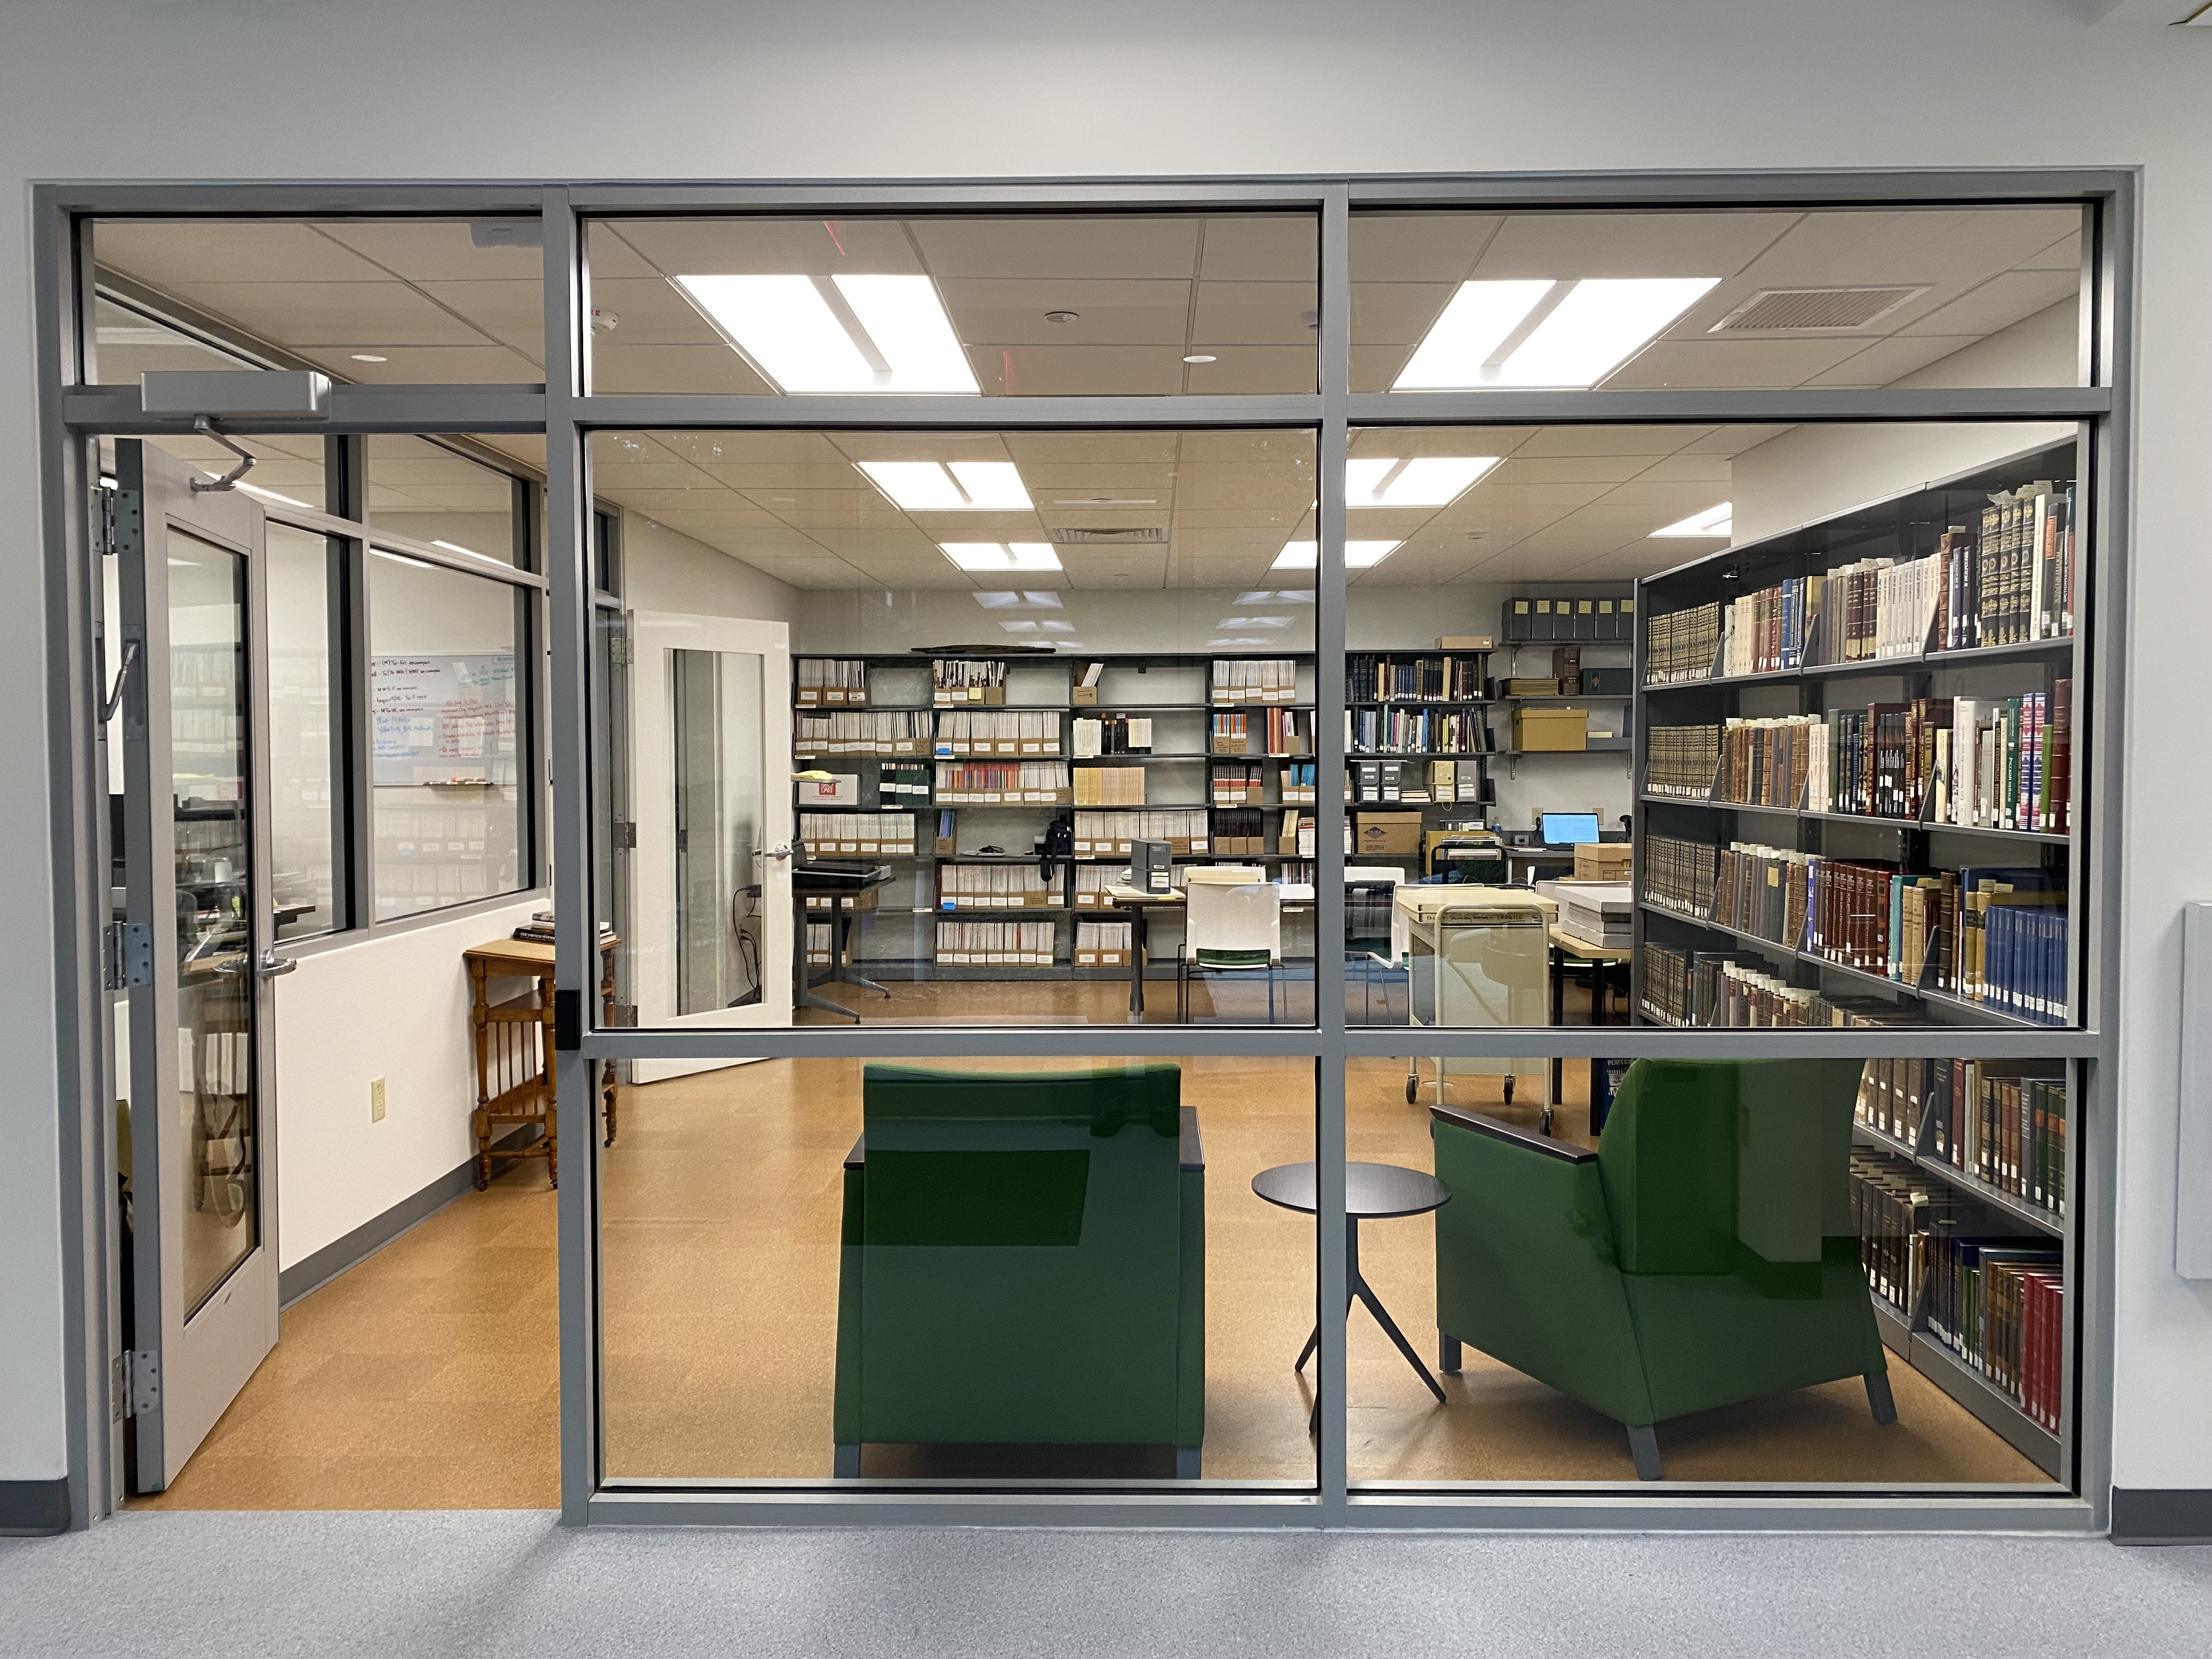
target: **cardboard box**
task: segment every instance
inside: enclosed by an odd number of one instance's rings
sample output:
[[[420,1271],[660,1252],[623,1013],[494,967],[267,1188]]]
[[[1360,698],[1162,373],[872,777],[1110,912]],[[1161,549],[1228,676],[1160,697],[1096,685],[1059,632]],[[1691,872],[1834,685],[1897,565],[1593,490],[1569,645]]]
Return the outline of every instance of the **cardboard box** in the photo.
[[[1556,678],[1509,678],[1503,685],[1504,695],[1509,697],[1553,696],[1559,695],[1559,683]]]
[[[1580,708],[1540,708],[1522,707],[1513,711],[1513,749],[1524,752],[1586,750],[1588,712]]]
[[[1098,689],[1094,686],[1074,685],[1071,690],[1071,705],[1074,707],[1094,707],[1098,704],[1099,699]]]
[[[1362,811],[1355,815],[1354,854],[1358,856],[1419,856],[1421,850],[1423,817],[1419,811]]]
[[[857,806],[860,803],[860,780],[857,775],[836,774],[825,779],[797,781],[797,807],[801,811],[820,806]]]
[[[1473,635],[1447,636],[1437,637],[1437,649],[1449,652],[1466,652],[1487,651],[1494,648],[1494,635]]]
[[[1620,882],[1626,879],[1632,866],[1632,843],[1622,842],[1578,843],[1575,849],[1575,878],[1579,882]]]

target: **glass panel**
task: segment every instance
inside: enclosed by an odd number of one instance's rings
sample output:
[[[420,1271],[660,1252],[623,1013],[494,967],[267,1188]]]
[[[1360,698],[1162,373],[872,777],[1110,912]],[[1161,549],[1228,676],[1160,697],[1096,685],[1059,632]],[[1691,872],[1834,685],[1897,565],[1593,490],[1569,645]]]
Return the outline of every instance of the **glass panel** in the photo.
[[[1480,427],[1359,431],[1352,442],[1347,745],[1354,832],[1346,932],[1354,1024],[1543,1024],[1589,1017],[1711,1024],[1723,981],[1763,988],[1720,1023],[1826,1024],[1859,1018],[1959,1024],[2064,1023],[2069,1017],[2075,921],[2069,871],[2082,804],[2071,750],[2087,705],[2072,613],[2087,583],[2086,541],[2075,531],[2076,434],[2070,425]],[[1522,940],[1535,921],[1549,931],[1550,970]]]
[[[518,756],[518,640],[530,591],[372,547],[368,578],[376,915],[383,921],[516,890],[523,886],[524,807]]]
[[[95,279],[106,291],[128,295],[134,310],[172,316],[265,358],[307,362],[341,380],[387,383],[528,383],[543,381],[543,260],[538,222],[526,220],[353,220],[314,222],[191,220],[101,221],[91,228]],[[147,361],[148,343],[131,338],[87,364],[94,380],[108,385],[133,381],[144,367],[201,367]]]
[[[368,524],[418,542],[507,566],[517,562],[514,480],[511,476],[428,439],[403,434],[371,434],[368,439]]]
[[[988,1477],[1073,1483],[1184,1478],[1312,1485],[1311,1370],[1294,1367],[1314,1319],[1314,1225],[1295,1204],[1296,1171],[1278,1176],[1283,1204],[1256,1196],[1255,1176],[1314,1155],[1313,1061],[1212,1058],[1155,1060],[764,1060],[626,1089],[620,1138],[603,1153],[603,1403],[606,1474],[617,1479],[928,1482]]]
[[[683,392],[767,395],[876,392],[994,396],[1311,393],[1316,386],[1317,229],[1311,214],[1148,215],[1060,216],[799,219],[761,216],[594,222],[586,228],[593,325],[592,388],[594,392]]]
[[[2071,1426],[2070,1216],[2077,1134],[2067,1063],[1930,1057],[1909,1060],[1554,1061],[1564,1099],[1548,1137],[1526,1100],[1509,1103],[1493,1079],[1409,1104],[1391,1061],[1352,1060],[1347,1070],[1348,1133],[1354,1154],[1436,1175],[1445,1192],[1431,1218],[1411,1219],[1352,1171],[1362,1275],[1438,1371],[1441,1403],[1365,1313],[1350,1316],[1351,1477],[1360,1484],[1693,1481],[2047,1486],[2061,1480]]]
[[[196,369],[231,369],[256,367],[250,360],[222,350],[204,340],[101,295],[94,300],[94,349],[91,366],[97,370],[95,380],[109,384],[131,384],[149,370]]]
[[[265,527],[271,778],[272,902],[278,940],[301,938],[344,927],[348,920],[335,878],[344,817],[334,739],[332,687],[337,634],[333,579],[341,557],[337,544],[272,520]]]
[[[178,960],[175,967],[179,1124],[185,1158],[182,1264],[185,1307],[195,1310],[258,1243],[251,920],[254,903],[251,850],[244,559],[224,549],[172,531],[167,561],[173,821]]]
[[[255,465],[237,487],[265,505],[299,507],[319,512],[326,510],[325,440],[319,435],[289,434],[240,436],[226,434],[226,437],[256,457]],[[149,446],[179,458],[210,477],[227,476],[237,464],[237,455],[210,439],[191,433],[166,434],[144,440]]]
[[[763,927],[759,860],[764,854],[763,663],[755,653],[673,651],[677,1000],[679,1015],[756,1005],[763,996]]]
[[[792,684],[767,690],[792,723],[792,752],[762,763],[793,775],[805,964],[823,976],[796,1018],[927,1024],[1313,1021],[1313,438],[1306,431],[1224,433],[606,433],[592,441],[593,492],[621,514],[626,592],[642,611],[785,623],[792,642]],[[642,859],[678,830],[640,760],[635,810]],[[642,912],[607,917],[635,954],[665,933]],[[1163,886],[1140,895],[1129,884],[1149,842]],[[672,740],[654,723],[623,734],[641,757]],[[722,908],[713,929],[726,947],[744,933]],[[639,686],[666,684],[667,665],[640,662]],[[726,745],[716,767],[744,764]]]
[[[1352,390],[1369,392],[1519,387],[1750,388],[2076,385],[2082,376],[2081,293],[2087,210],[2063,203],[2049,206],[1656,211],[1362,214],[1352,220]]]

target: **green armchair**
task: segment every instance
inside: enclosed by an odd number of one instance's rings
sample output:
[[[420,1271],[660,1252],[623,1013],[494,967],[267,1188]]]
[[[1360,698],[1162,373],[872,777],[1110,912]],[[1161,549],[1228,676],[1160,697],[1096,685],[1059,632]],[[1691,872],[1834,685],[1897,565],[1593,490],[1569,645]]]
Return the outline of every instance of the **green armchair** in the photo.
[[[857,1477],[865,1443],[1173,1445],[1177,1478],[1198,1477],[1204,1425],[1204,1170],[1194,1110],[1180,1103],[1180,1069],[1173,1064],[1135,1063],[1086,1072],[976,1074],[870,1065],[863,1076],[863,1134],[845,1162],[834,1425],[836,1475]]]
[[[1443,1370],[1457,1372],[1463,1343],[1582,1401],[1626,1425],[1639,1478],[1664,1478],[1654,1424],[1686,1413],[1861,1375],[1877,1423],[1896,1417],[1850,1210],[1848,1163],[1859,1060],[1640,1060],[1629,1069],[1595,1153],[1571,1147],[1475,1115],[1438,1107],[1431,1112],[1436,1173],[1455,1194],[1436,1221],[1437,1317]]]

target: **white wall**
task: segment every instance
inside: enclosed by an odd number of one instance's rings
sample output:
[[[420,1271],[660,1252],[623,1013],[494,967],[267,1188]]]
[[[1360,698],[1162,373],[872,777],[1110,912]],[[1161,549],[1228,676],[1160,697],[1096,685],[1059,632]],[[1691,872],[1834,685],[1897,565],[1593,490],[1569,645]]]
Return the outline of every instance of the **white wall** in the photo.
[[[1111,8],[1039,7],[1030,0],[953,0],[926,9],[868,0],[803,9],[753,0],[635,0],[615,14],[593,0],[384,0],[372,7],[318,0],[12,0],[0,75],[8,191],[0,210],[0,576],[16,601],[0,612],[0,704],[20,714],[0,734],[0,841],[16,855],[19,947],[0,961],[0,1028],[11,1063],[0,1123],[0,1478],[51,1478],[64,1471],[63,1337],[51,953],[41,947],[47,807],[32,781],[46,773],[45,651],[32,344],[25,180],[41,178],[762,178],[2136,165],[2144,167],[2135,592],[2116,672],[2128,682],[2130,763],[2118,848],[2125,867],[2120,1137],[2118,1476],[2127,1486],[2212,1487],[2212,1291],[2172,1274],[2179,903],[2212,895],[2212,771],[2166,763],[2202,747],[2191,682],[2212,595],[2201,503],[2212,415],[2201,387],[2212,331],[2203,294],[2212,264],[2211,30],[2092,27],[2089,0],[1889,0],[1778,8],[1768,0],[1595,0],[1572,6],[1381,0],[1355,9],[1317,0],[1129,0]],[[129,96],[86,103],[87,85],[129,88]],[[377,100],[332,98],[338,86],[380,88]]]
[[[634,609],[783,621],[796,631],[803,597],[800,591],[750,565],[625,508],[621,514],[624,599]]]
[[[449,1173],[474,1154],[471,1121],[475,1076],[471,989],[461,952],[472,945],[504,938],[547,901],[539,892],[521,896],[511,906],[302,956],[295,972],[276,981],[275,1037],[277,1078],[277,1179],[279,1266],[288,1268]],[[378,1076],[386,1080],[386,1117],[371,1121],[369,1083]],[[521,981],[495,981],[495,995],[522,989]]]

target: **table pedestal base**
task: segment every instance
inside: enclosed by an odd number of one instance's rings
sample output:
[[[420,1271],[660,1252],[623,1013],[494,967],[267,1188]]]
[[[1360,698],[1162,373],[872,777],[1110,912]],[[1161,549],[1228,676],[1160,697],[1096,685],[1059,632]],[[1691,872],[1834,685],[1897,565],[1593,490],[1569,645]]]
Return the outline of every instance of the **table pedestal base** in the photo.
[[[1358,1217],[1346,1217],[1346,1266],[1347,1293],[1345,1312],[1347,1322],[1354,1303],[1363,1304],[1440,1404],[1447,1399],[1442,1388],[1364,1279],[1359,1269]],[[1295,1363],[1293,1370],[1300,1371],[1318,1349],[1319,1326],[1317,1322]],[[1309,1436],[1317,1433],[1321,1395],[1317,1385],[1309,1422]]]

